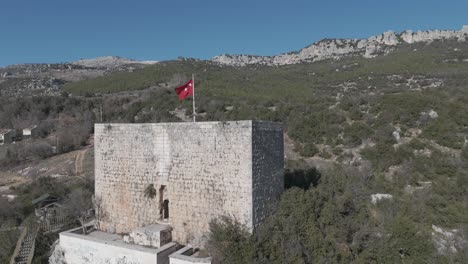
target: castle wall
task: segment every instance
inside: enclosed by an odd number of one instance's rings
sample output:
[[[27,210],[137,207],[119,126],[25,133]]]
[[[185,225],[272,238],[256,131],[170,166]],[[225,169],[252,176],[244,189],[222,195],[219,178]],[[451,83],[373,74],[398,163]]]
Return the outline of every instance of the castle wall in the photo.
[[[222,215],[230,215],[235,217],[245,224],[251,225],[252,183],[251,170],[252,166],[251,153],[251,122],[227,122],[226,123],[216,122],[201,123],[197,125],[189,124],[186,129],[191,136],[187,141],[185,133],[174,138],[172,151],[179,154],[173,156],[172,162],[174,166],[169,177],[168,189],[170,204],[170,217],[169,221],[174,228],[173,235],[176,240],[183,243],[202,244],[203,236],[209,229],[208,225],[211,220]]]
[[[284,157],[283,134],[282,126],[277,123],[254,121],[252,125],[252,144],[253,164],[252,168],[253,172],[253,188],[252,192],[253,198],[253,216],[253,226],[256,227],[263,221],[270,211],[271,207],[277,200],[284,189]]]
[[[160,217],[160,186],[164,185],[163,197],[169,201],[169,215],[168,222],[173,228],[172,234],[175,241],[197,245],[202,245],[211,220],[222,215],[232,216],[251,229],[264,218],[267,205],[283,189],[283,147],[282,130],[278,124],[252,121],[171,123],[147,124],[95,124],[95,170],[96,196],[102,200],[103,216],[100,221],[100,229],[112,233],[126,233],[136,228],[156,223]],[[158,194],[152,199],[145,196],[145,190],[149,184],[153,184]]]
[[[103,212],[100,223],[100,229],[112,233],[126,233],[138,227],[154,223],[159,213],[158,203],[156,199],[148,199],[144,197],[144,190],[151,182],[157,188],[160,183],[160,177],[166,172],[160,164],[164,162],[164,157],[168,157],[164,142],[166,136],[163,129],[150,124],[141,126],[131,124],[101,125],[95,124],[95,194],[97,198],[101,199]]]

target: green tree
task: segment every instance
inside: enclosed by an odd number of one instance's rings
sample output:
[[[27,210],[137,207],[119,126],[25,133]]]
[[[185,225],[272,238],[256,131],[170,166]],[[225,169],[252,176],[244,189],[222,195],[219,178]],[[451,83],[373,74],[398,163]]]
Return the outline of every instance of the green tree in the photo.
[[[209,226],[209,232],[207,245],[207,249],[212,257],[214,263],[239,264],[252,263],[254,258],[255,250],[253,243],[252,236],[249,231],[248,228],[235,219],[224,216],[212,221]]]

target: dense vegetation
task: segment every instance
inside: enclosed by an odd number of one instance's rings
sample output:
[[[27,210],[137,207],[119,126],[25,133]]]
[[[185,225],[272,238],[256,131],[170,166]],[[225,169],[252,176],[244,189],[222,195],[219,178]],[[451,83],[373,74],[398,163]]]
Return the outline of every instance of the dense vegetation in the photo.
[[[73,98],[68,98],[66,95],[62,97],[0,98],[0,128],[11,128],[17,130],[16,134],[20,135],[23,128],[34,126],[38,126],[38,139],[33,141],[29,140],[24,141],[20,141],[15,144],[8,144],[0,147],[0,165],[7,166],[15,165],[22,162],[46,158],[56,154],[68,152],[78,148],[85,144],[93,130],[93,125],[95,121],[95,108],[96,103],[92,101],[85,101]]]
[[[437,195],[433,196],[428,192],[412,195],[405,194],[396,199],[382,202],[375,205],[369,203],[369,194],[389,187],[381,181],[375,179],[371,172],[349,167],[330,169],[321,175],[315,185],[305,190],[312,181],[303,181],[297,186],[293,186],[284,193],[275,211],[253,235],[248,234],[246,227],[230,218],[222,218],[212,222],[210,226],[211,233],[208,245],[216,263],[465,263],[468,259],[468,250],[462,247],[458,255],[440,255],[436,253],[431,237],[431,228],[429,223],[437,223],[443,213],[439,211],[443,208],[437,202],[443,200]],[[466,222],[466,208],[459,216],[463,214]],[[466,191],[461,188],[456,188],[458,193]]]
[[[62,179],[43,177],[34,180],[29,184],[13,189],[18,196],[13,202],[8,202],[6,198],[0,196],[0,263],[9,263],[12,254],[17,242],[21,229],[7,231],[1,230],[16,227],[22,227],[37,228],[37,220],[33,217],[35,208],[31,202],[38,197],[47,193],[56,197],[62,198],[62,202],[67,207],[67,202],[72,193],[83,191],[89,195],[81,197],[91,203],[91,195],[88,194],[94,190],[94,183],[93,179],[86,178]],[[36,242],[35,257],[33,263],[48,263],[48,258],[50,254],[50,248],[58,237],[58,233],[44,233],[40,230]],[[78,221],[72,219],[68,224],[61,229],[65,230],[78,225]]]
[[[468,55],[468,48],[466,44],[445,41],[426,45],[412,45],[404,46],[390,55],[369,59],[354,57],[341,60],[276,67],[261,66],[235,67],[219,66],[210,62],[190,60],[166,62],[151,66],[132,73],[119,73],[86,81],[68,84],[65,88],[71,93],[90,96],[98,94],[137,90],[153,87],[156,91],[151,98],[134,104],[129,108],[129,114],[145,116],[134,121],[154,121],[156,115],[169,119],[170,112],[179,107],[191,112],[190,101],[179,103],[171,90],[175,85],[189,78],[189,73],[195,72],[198,112],[204,114],[199,120],[265,119],[285,122],[292,137],[300,143],[298,149],[305,155],[317,154],[313,144],[357,146],[364,139],[372,137],[379,141],[384,141],[388,131],[398,126],[404,131],[410,127],[424,130],[421,138],[433,140],[444,146],[460,149],[463,143],[468,118],[466,86],[468,64],[462,60]],[[426,115],[431,110],[437,111],[439,118],[433,120]]]
[[[466,249],[458,248],[458,254],[439,255],[431,238],[432,225],[461,230],[465,235],[468,230],[468,171],[466,165],[466,139],[468,135],[468,64],[462,61],[468,57],[468,45],[448,41],[422,45],[407,45],[388,55],[369,60],[355,57],[334,61],[276,67],[252,66],[240,68],[220,66],[208,62],[189,60],[168,62],[148,67],[134,73],[121,73],[84,82],[70,84],[65,88],[71,93],[91,96],[97,94],[153,88],[153,96],[129,107],[135,122],[146,121],[172,120],[171,111],[177,108],[186,109],[187,115],[191,114],[190,101],[178,102],[171,88],[186,79],[192,72],[196,74],[197,103],[200,120],[221,120],[262,119],[285,122],[288,135],[296,142],[296,149],[304,158],[304,162],[288,162],[290,169],[308,168],[314,164],[308,157],[313,156],[338,162],[337,168],[326,172],[307,190],[292,188],[283,195],[275,212],[252,238],[231,220],[214,223],[213,238],[217,247],[211,247],[212,253],[220,257],[220,263],[246,263],[255,260],[260,263],[429,263],[462,262],[467,260]],[[370,204],[370,195],[374,193],[388,193],[393,195],[393,200]],[[307,173],[296,173],[297,179],[285,182],[294,187],[294,182],[309,183]]]
[[[234,219],[225,218],[214,222],[209,250],[217,260],[223,263],[245,263],[254,261],[260,263],[444,263],[468,261],[467,244],[456,244],[457,253],[438,249],[432,236],[433,225],[449,230],[457,229],[459,237],[468,237],[468,55],[468,44],[449,41],[438,41],[428,44],[404,45],[388,55],[369,59],[358,57],[277,67],[249,66],[240,68],[217,65],[206,61],[182,60],[159,63],[130,73],[124,72],[66,85],[65,89],[72,96],[16,99],[2,99],[0,110],[2,126],[16,126],[14,122],[20,115],[42,122],[49,120],[72,120],[71,124],[85,124],[87,133],[92,133],[92,123],[102,120],[106,122],[157,122],[176,121],[191,114],[191,100],[179,102],[173,91],[174,86],[188,79],[191,73],[196,74],[198,120],[226,120],[259,119],[283,122],[288,136],[294,141],[296,151],[302,157],[286,161],[289,172],[286,179],[287,190],[264,225],[252,236]],[[393,198],[372,204],[370,196],[377,193],[391,194]],[[330,169],[312,170],[317,161],[328,163]],[[58,133],[63,126],[54,121],[48,133]]]

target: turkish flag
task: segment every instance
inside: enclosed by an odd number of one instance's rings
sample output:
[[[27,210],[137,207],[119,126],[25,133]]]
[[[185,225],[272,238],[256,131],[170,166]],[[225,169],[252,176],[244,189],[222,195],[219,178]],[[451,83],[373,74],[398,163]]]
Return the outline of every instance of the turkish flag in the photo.
[[[176,88],[175,89],[176,92],[179,98],[179,100],[183,100],[187,97],[191,95],[193,95],[193,81],[191,78],[188,82]]]

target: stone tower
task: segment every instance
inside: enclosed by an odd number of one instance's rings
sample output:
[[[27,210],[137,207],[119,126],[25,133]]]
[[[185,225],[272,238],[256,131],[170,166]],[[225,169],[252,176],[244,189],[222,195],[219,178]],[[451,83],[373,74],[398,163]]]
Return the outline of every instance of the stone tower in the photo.
[[[136,228],[157,223],[171,225],[173,239],[179,242],[202,246],[211,220],[224,215],[234,217],[252,230],[263,220],[267,213],[269,204],[278,198],[283,189],[283,132],[281,124],[261,121],[234,121],[226,122],[170,123],[144,124],[95,124],[95,196],[101,199],[102,216],[99,222],[100,230],[113,233],[126,233]],[[154,191],[152,197],[148,196],[150,190]]]

